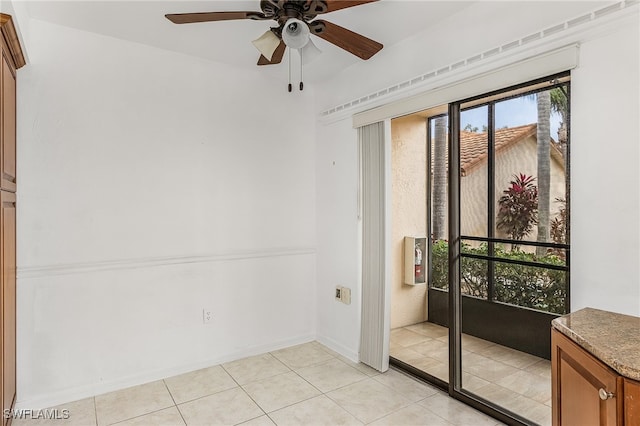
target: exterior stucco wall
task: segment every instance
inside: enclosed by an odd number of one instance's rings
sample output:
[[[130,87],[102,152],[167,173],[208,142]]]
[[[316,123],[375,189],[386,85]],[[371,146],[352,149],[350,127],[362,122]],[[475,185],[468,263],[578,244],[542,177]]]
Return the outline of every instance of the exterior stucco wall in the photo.
[[[393,265],[391,303],[391,329],[427,321],[426,284],[412,286],[404,284],[404,236],[426,236],[426,120],[422,117],[409,116],[391,120],[392,150],[392,236],[391,253]]]
[[[461,177],[461,229],[463,235],[480,236],[486,236],[487,222],[487,162],[468,170],[467,176]],[[514,175],[521,173],[531,176],[537,177],[537,153],[536,138],[532,136],[523,141],[498,152],[496,156],[495,175],[495,187],[496,213],[498,209],[497,201],[508,186]],[[555,199],[565,197],[565,175],[561,163],[553,157],[551,161],[550,206],[550,218],[553,219],[559,212],[561,206]],[[525,239],[536,240],[537,232],[536,226]],[[496,237],[505,237],[505,235],[498,232]]]

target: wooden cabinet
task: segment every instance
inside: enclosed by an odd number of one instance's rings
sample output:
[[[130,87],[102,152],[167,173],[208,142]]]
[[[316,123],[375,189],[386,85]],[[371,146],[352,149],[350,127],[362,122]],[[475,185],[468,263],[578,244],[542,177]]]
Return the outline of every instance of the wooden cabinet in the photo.
[[[571,426],[575,425],[588,426],[636,426],[640,425],[640,383],[623,377],[561,333],[554,329],[552,335],[552,410],[553,426]]]
[[[1,297],[2,305],[0,310],[2,317],[2,404],[3,409],[10,409],[13,405],[16,393],[16,269],[16,197],[15,193],[0,190],[0,260],[2,272],[1,280],[2,284]]]
[[[2,59],[0,69],[0,109],[0,190],[16,192],[16,70],[25,65],[25,61],[11,17],[5,14],[0,14],[0,25],[2,52]]]
[[[11,410],[15,401],[17,384],[16,377],[16,188],[16,70],[25,64],[23,55],[11,17],[5,14],[0,14],[0,38],[1,52],[0,75],[0,285],[0,383],[0,401],[2,405],[0,415],[2,425],[8,425],[10,420],[4,418],[5,410]]]

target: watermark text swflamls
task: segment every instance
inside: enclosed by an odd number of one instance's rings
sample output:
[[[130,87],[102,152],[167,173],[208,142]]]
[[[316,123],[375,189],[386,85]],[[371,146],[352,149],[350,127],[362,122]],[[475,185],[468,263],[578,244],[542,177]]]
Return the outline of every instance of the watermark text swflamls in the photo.
[[[65,420],[70,418],[70,411],[67,409],[16,409],[12,410],[6,408],[3,412],[3,419],[9,419],[36,420],[38,419],[49,420]]]

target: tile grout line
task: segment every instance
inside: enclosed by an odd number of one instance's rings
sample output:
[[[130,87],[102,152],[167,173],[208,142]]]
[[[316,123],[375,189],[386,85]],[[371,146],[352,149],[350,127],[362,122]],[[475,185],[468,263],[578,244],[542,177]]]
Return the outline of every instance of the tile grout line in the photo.
[[[98,421],[97,408],[96,397],[94,396],[92,397],[94,409],[94,414],[95,422],[96,426],[98,426]]]
[[[176,403],[176,407],[178,407],[185,404],[194,402],[211,396],[237,388],[242,388],[243,392],[244,390],[242,387],[227,369],[221,364],[216,364],[205,368],[221,367],[224,371],[229,377],[236,385],[236,386],[225,389],[218,390],[211,393],[199,396],[192,399],[187,400],[183,401],[179,404]],[[271,378],[281,374],[287,374],[285,373],[279,373],[272,376],[265,377],[260,379],[261,380]],[[163,381],[166,379],[162,379]]]
[[[280,408],[272,411],[268,413],[264,410],[263,410],[267,416],[273,423],[277,425],[276,421],[269,415],[271,414],[284,409],[305,401],[321,396],[326,395],[322,391],[312,384],[299,374],[298,374],[296,370],[291,367],[281,360],[275,355],[270,352],[268,353],[281,363],[286,366],[289,370],[295,374],[305,382],[310,385],[320,393],[320,395],[316,395],[296,402]],[[308,366],[314,366],[321,365],[321,363],[313,364]],[[335,359],[336,357],[328,353],[330,355]],[[287,374],[286,372],[281,374]]]
[[[429,398],[433,397],[438,394],[436,393],[429,396],[421,399],[410,404],[404,407],[402,407],[390,413],[372,421],[371,423],[379,420],[389,416],[398,412],[411,406],[419,406],[424,409],[425,409],[432,414],[446,422],[451,424],[448,419],[446,419],[433,411],[429,408],[419,404]],[[443,391],[437,389],[438,393],[443,393],[443,396],[450,397]]]
[[[450,397],[448,394],[443,391],[439,389],[435,389],[438,391],[436,393],[427,397],[426,397],[415,404],[419,404],[419,402],[423,402],[430,398],[435,397],[439,393],[446,397]],[[452,424],[450,421],[429,408],[424,406],[420,404],[423,408],[427,409],[429,412],[442,419],[446,422]]]
[[[171,406],[167,407],[166,407],[155,410],[142,414],[131,417],[126,419],[120,420],[117,422],[106,425],[104,426],[115,426],[125,422],[127,422],[134,419],[140,418],[171,408]]]
[[[419,380],[405,373],[405,372],[394,369],[393,370],[414,381],[419,384],[433,388],[437,392],[429,396],[422,398],[417,401],[410,401],[409,404],[383,416],[373,420],[370,423],[374,422],[389,416],[411,406],[417,405],[428,398],[435,396],[439,392],[444,393],[440,390],[435,388],[428,383]],[[375,381],[379,383],[388,388],[392,391],[396,391],[395,389],[377,380]],[[428,408],[421,406],[438,417],[442,418],[442,417]],[[390,366],[389,370],[393,369]],[[443,418],[442,420],[449,421]]]
[[[254,399],[238,382],[234,376],[225,368],[223,364],[219,364],[225,373],[229,375],[236,384],[239,389],[255,404],[258,409],[262,411],[263,414],[247,420],[239,424],[242,424],[260,417],[263,415],[265,415],[275,424],[268,414]],[[274,375],[270,377],[275,377]]]
[[[105,426],[111,426],[120,424],[134,419],[143,417],[152,414],[171,408],[171,406],[167,406],[169,407],[165,407],[135,416],[112,423]],[[173,396],[165,381],[165,379],[161,379],[167,391],[173,402],[173,406],[177,409],[185,425],[186,426],[186,422],[179,409],[178,405],[177,405]],[[95,401],[95,396],[94,399]]]
[[[330,356],[332,356],[330,360],[315,362],[297,369],[291,367],[278,358],[278,357],[271,353],[270,354],[284,364],[301,379],[319,392],[321,394],[304,399],[272,411],[266,415],[277,425],[276,421],[269,415],[287,408],[306,401],[323,396],[331,401],[359,422],[367,424],[328,395],[328,393],[344,388],[353,384],[362,382],[368,379],[372,379],[376,376],[369,376],[343,361],[335,354],[326,350],[321,346],[318,348]],[[322,366],[320,365],[336,360],[364,375],[365,377],[352,383],[338,387],[327,392],[324,392],[296,371],[305,368]]]
[[[187,424],[186,420],[183,415],[177,403],[176,402],[174,397],[165,380],[166,379],[162,379],[163,383],[173,402],[175,407],[179,414],[185,426],[187,426]]]
[[[367,380],[372,380],[377,383],[386,387],[393,392],[396,390],[391,387],[375,379],[383,373],[372,376],[367,376],[364,372],[360,372],[366,376],[362,379],[357,381],[340,387],[323,394],[332,401],[359,421],[361,421],[365,424],[369,424],[386,417],[412,405],[418,403],[411,401],[405,406],[384,415],[378,418],[374,419],[369,422],[365,422],[358,417],[357,416],[328,395],[329,392],[333,392],[338,390],[343,389],[354,384],[363,382]],[[359,370],[345,363],[344,364],[352,368],[359,372]],[[333,357],[339,361],[344,362],[336,357],[335,357]]]

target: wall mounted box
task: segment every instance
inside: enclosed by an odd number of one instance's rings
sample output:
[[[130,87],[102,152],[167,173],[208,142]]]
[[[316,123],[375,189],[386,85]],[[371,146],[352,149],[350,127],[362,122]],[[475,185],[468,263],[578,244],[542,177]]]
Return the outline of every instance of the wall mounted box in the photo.
[[[426,284],[426,241],[427,243],[426,237],[416,237],[404,236],[404,284],[411,285]]]

